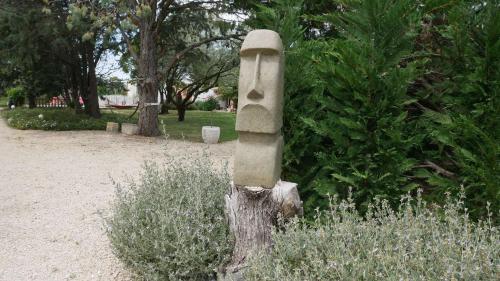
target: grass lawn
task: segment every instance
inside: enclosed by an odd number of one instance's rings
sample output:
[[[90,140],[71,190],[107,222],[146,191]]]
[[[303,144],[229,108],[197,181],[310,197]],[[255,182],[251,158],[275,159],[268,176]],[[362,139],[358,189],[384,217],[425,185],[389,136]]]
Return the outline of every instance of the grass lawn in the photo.
[[[5,108],[7,108],[8,98],[6,95],[2,95],[4,96],[0,96],[0,107]]]
[[[1,114],[8,122],[9,126],[19,129],[55,130],[59,131],[70,130],[105,130],[107,122],[132,123],[137,123],[137,113],[132,119],[126,119],[134,110],[116,110],[102,109],[102,119],[93,119],[88,117],[84,114],[75,114],[73,110],[69,109],[54,109],[40,108],[34,109],[18,108],[14,110],[4,110]],[[237,134],[235,131],[235,114],[224,112],[186,111],[185,121],[181,122],[177,121],[177,112],[171,109],[169,114],[159,116],[161,124],[160,125],[172,139],[183,139],[200,142],[202,141],[201,132],[202,126],[217,126],[221,128],[221,132],[220,141],[229,141],[237,138]],[[38,118],[41,113],[44,118]]]
[[[235,130],[235,120],[236,116],[234,113],[222,112],[194,111],[187,111],[186,113],[185,120],[181,122],[177,121],[177,112],[174,110],[169,110],[170,113],[165,115],[160,115],[160,123],[162,120],[164,125],[166,134],[175,139],[180,139],[185,138],[189,140],[202,142],[201,134],[202,126],[217,126],[221,128],[220,142],[228,141],[237,139],[237,134]]]

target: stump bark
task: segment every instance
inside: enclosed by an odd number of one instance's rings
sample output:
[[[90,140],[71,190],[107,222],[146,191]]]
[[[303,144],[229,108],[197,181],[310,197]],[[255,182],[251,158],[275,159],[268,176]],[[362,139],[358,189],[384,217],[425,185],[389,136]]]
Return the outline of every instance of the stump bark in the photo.
[[[226,195],[226,211],[231,232],[234,236],[235,242],[231,263],[226,267],[220,275],[222,280],[243,280],[242,276],[246,261],[251,254],[257,251],[268,250],[272,245],[272,227],[277,225],[278,217],[289,218],[303,214],[302,203],[299,196],[297,188],[297,184],[283,181],[278,181],[274,188],[270,189],[259,187],[255,187],[231,185],[231,194]]]

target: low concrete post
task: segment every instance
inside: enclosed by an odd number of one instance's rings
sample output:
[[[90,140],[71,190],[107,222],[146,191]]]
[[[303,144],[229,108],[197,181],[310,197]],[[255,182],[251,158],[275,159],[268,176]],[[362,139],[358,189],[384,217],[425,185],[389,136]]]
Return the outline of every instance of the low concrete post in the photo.
[[[120,128],[119,123],[111,122],[107,122],[106,129],[107,132],[116,133],[118,133]]]
[[[138,125],[129,123],[122,123],[122,134],[129,135],[137,135],[139,132]]]

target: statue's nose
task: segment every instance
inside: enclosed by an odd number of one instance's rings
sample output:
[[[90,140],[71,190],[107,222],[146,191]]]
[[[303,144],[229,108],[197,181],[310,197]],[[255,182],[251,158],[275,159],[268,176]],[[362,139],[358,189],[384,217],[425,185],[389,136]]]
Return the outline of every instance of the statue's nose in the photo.
[[[262,92],[254,88],[252,88],[247,94],[247,98],[256,100],[257,99],[262,99],[264,96]]]
[[[257,53],[256,57],[254,73],[252,81],[247,94],[247,98],[255,100],[257,99],[261,99],[265,96],[263,92],[260,88],[260,70],[261,54]]]

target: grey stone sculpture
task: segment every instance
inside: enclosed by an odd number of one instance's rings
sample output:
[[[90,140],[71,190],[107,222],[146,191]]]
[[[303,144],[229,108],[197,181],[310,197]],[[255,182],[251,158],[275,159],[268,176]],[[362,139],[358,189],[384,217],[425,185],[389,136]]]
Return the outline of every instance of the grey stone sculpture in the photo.
[[[240,53],[241,60],[238,93],[238,106],[236,122],[236,130],[240,134],[236,146],[234,169],[234,184],[248,186],[258,186],[266,188],[273,188],[278,181],[280,176],[283,145],[283,139],[281,135],[283,104],[284,63],[283,48],[280,37],[276,32],[268,30],[254,30],[247,35],[243,43]]]
[[[237,143],[234,164],[234,177],[230,192],[225,196],[226,206],[226,213],[231,232],[234,236],[235,243],[231,261],[219,275],[219,280],[243,280],[243,273],[246,261],[250,255],[272,246],[272,230],[279,217],[287,219],[303,213],[302,206],[297,188],[297,184],[280,180],[283,139],[281,134],[283,107],[284,60],[282,43],[278,34],[269,30],[256,30],[249,33],[245,39],[240,52],[241,58],[236,129],[240,135]]]

